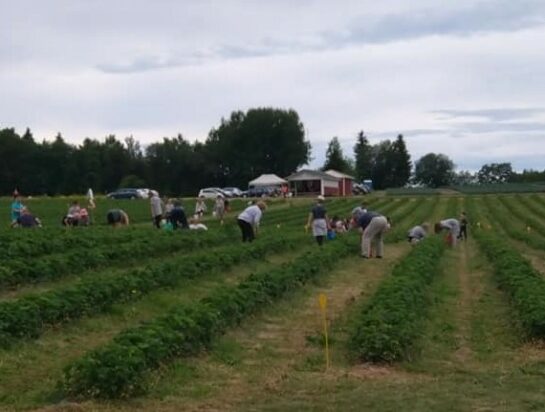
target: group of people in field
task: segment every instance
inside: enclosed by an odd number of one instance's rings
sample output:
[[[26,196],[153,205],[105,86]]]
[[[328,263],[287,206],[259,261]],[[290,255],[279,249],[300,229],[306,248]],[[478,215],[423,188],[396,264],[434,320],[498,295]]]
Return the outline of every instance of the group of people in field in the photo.
[[[349,218],[343,220],[335,216],[331,219],[328,218],[327,211],[324,205],[324,196],[318,196],[316,203],[310,211],[305,228],[308,232],[310,227],[318,245],[322,246],[326,238],[334,238],[337,234],[346,232],[352,229],[358,229],[361,234],[361,257],[366,259],[373,256],[373,250],[375,258],[382,258],[384,250],[383,236],[391,227],[392,223],[389,217],[385,216],[378,212],[370,210],[363,204],[353,209]],[[467,240],[467,229],[468,221],[466,213],[462,212],[460,219],[448,218],[435,223],[434,228],[435,233],[446,232],[446,242],[454,248],[459,240]],[[414,245],[424,239],[430,232],[430,223],[424,223],[410,229],[407,234],[408,241]]]
[[[361,232],[361,258],[382,258],[384,250],[383,236],[391,227],[391,219],[376,211],[368,210],[364,203],[354,208],[348,218],[343,219],[336,216],[329,218],[323,196],[318,196],[308,215],[305,230],[312,230],[312,234],[319,246],[323,246],[325,239],[332,239],[340,234],[356,229]],[[162,200],[156,191],[150,191],[150,211],[153,224],[157,229],[177,230],[175,229],[209,230],[200,220],[208,212],[204,197],[197,198],[193,215],[188,218],[180,200],[176,199]],[[243,242],[251,242],[256,238],[263,213],[268,208],[264,201],[251,202],[237,217],[237,223],[241,232]],[[433,229],[435,233],[446,232],[446,242],[455,247],[459,240],[466,240],[468,220],[464,211],[459,218],[446,218],[434,224]],[[41,221],[31,213],[28,207],[24,206],[18,192],[15,192],[11,206],[11,226],[27,228],[41,227]],[[86,226],[90,224],[90,217],[87,208],[82,208],[77,200],[70,205],[67,213],[62,220],[64,226]],[[407,234],[407,239],[411,244],[415,245],[429,235],[432,226],[425,222],[410,229]],[[109,225],[116,226],[129,225],[130,221],[128,214],[123,209],[109,209],[106,215],[106,220]],[[229,209],[229,201],[219,194],[214,201],[213,214],[223,226],[225,214]],[[90,188],[87,197],[89,210],[95,208],[94,196]]]

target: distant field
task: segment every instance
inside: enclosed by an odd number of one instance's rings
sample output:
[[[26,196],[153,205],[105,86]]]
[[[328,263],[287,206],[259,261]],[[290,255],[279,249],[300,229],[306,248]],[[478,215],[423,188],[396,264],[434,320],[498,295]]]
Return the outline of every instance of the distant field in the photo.
[[[259,238],[252,244],[241,244],[234,217],[247,201],[236,201],[224,227],[207,214],[208,233],[172,232],[151,229],[148,201],[109,201],[99,198],[96,212],[97,226],[65,230],[59,223],[72,198],[39,198],[24,201],[46,223],[43,230],[8,229],[10,199],[0,199],[5,215],[0,237],[0,410],[95,411],[322,411],[508,411],[545,410],[545,196],[540,194],[399,196],[365,196],[368,207],[390,216],[395,224],[386,236],[384,259],[360,259],[358,233],[347,233],[319,248],[304,227],[313,199],[274,199],[265,213]],[[406,243],[406,232],[413,225],[459,215],[464,209],[470,220],[469,239],[454,249],[447,248],[442,236],[432,236],[415,248]],[[137,224],[115,230],[104,225],[104,215],[111,206],[125,209]],[[346,217],[362,198],[326,199],[328,214]],[[317,297],[320,293],[326,294],[331,367],[325,368],[323,325]],[[186,198],[184,205],[192,211],[194,201]]]

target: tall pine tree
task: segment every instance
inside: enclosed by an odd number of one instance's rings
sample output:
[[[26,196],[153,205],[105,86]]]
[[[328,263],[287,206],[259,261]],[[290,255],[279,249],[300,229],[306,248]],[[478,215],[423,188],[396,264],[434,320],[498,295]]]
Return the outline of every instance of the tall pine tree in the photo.
[[[365,179],[370,179],[372,175],[373,165],[373,150],[364,131],[359,131],[357,138],[357,142],[354,147],[355,165],[355,172],[357,180],[361,182]]]
[[[351,173],[351,168],[349,162],[345,158],[343,154],[342,148],[339,141],[337,137],[333,137],[328,146],[326,153],[326,159],[322,170],[326,171],[330,169],[336,170],[340,172],[347,173]]]
[[[402,134],[399,134],[391,146],[391,160],[392,168],[391,185],[394,187],[402,187],[408,183],[411,173],[412,165],[408,151]]]

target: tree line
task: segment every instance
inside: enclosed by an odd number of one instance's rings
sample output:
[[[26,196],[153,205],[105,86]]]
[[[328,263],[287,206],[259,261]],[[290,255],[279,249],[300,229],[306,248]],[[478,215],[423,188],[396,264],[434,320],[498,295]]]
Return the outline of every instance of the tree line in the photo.
[[[11,194],[15,188],[22,193],[29,195],[49,195],[83,193],[89,188],[104,193],[123,187],[151,187],[165,194],[182,195],[195,195],[200,188],[210,186],[231,186],[246,187],[248,182],[263,173],[274,173],[280,176],[287,176],[311,161],[311,144],[305,137],[304,126],[296,111],[271,108],[255,108],[246,112],[236,111],[210,131],[205,142],[190,142],[181,135],[164,139],[143,148],[134,138],[128,137],[121,141],[111,134],[102,141],[86,138],[81,145],[68,144],[60,133],[51,141],[37,142],[29,128],[21,136],[12,128],[0,129],[0,195]],[[414,169],[403,135],[372,144],[362,130],[357,134],[352,157],[344,155],[338,137],[333,137],[329,143],[323,170],[334,169],[355,176],[357,180],[371,179],[376,189],[399,187],[412,183],[435,187],[457,184],[545,181],[545,172],[527,171],[515,174],[510,164],[503,163],[486,165],[476,174],[464,172],[455,173],[455,165],[446,155],[430,153],[415,162]]]

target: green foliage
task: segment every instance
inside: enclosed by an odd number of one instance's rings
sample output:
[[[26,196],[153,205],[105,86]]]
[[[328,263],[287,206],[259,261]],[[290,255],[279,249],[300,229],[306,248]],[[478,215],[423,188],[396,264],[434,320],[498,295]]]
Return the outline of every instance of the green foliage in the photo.
[[[423,241],[411,251],[409,255],[394,267],[391,275],[383,281],[369,302],[364,305],[358,315],[349,342],[349,347],[354,356],[363,361],[382,362],[392,362],[406,358],[416,339],[421,333],[422,325],[430,303],[428,293],[430,283],[439,271],[440,259],[445,249],[444,243],[440,237],[432,237]]]
[[[487,256],[494,269],[495,276],[500,288],[506,292],[510,297],[519,319],[529,336],[534,338],[545,339],[545,280],[542,274],[535,270],[525,258],[509,244],[493,233],[476,230],[475,237],[480,247]]]
[[[60,288],[37,295],[28,296],[14,301],[0,302],[0,346],[4,346],[13,342],[14,338],[30,337],[37,338],[42,332],[45,326],[70,321],[82,316],[103,311],[115,303],[135,300],[158,288],[175,286],[183,279],[195,278],[204,273],[220,272],[240,263],[263,257],[267,254],[287,250],[296,246],[300,241],[300,236],[292,237],[262,239],[249,247],[229,246],[224,248],[207,250],[179,258],[171,259],[163,263],[151,265],[142,269],[134,269],[117,276],[108,274],[87,279],[66,288]]]
[[[265,305],[325,272],[350,251],[344,241],[332,242],[322,249],[306,253],[292,262],[267,272],[252,274],[236,286],[214,290],[208,297],[191,306],[181,306],[160,317],[135,328],[127,329],[115,337],[113,341],[89,353],[66,368],[61,386],[68,396],[112,398],[127,397],[140,392],[145,389],[146,382],[145,377],[147,371],[158,367],[174,357],[191,355],[211,345],[212,338],[224,332],[228,327],[238,324],[242,319],[259,310]]]
[[[337,137],[333,137],[328,146],[326,153],[326,159],[324,164],[321,170],[326,171],[332,169],[340,172],[349,174],[353,172],[351,165],[349,160],[345,158],[339,141]]]
[[[360,131],[358,134],[357,141],[354,147],[355,163],[355,171],[357,179],[361,182],[366,179],[370,179],[372,174],[373,160],[372,146],[370,144],[367,137],[363,131]]]
[[[454,180],[454,163],[446,155],[442,154],[429,153],[418,160],[415,164],[415,175],[414,177],[416,182],[434,188],[443,186],[447,186]]]
[[[487,184],[504,183],[510,180],[513,174],[513,171],[511,163],[494,163],[483,165],[477,174],[478,181],[482,184]]]
[[[207,233],[173,233],[161,232],[162,238],[169,237],[169,242],[158,241],[154,236],[143,235],[133,239],[129,242],[114,245],[106,244],[90,248],[78,248],[74,250],[69,250],[63,253],[47,255],[39,259],[32,260],[20,258],[10,260],[4,263],[4,271],[0,275],[0,287],[11,287],[27,283],[57,279],[70,273],[74,274],[82,271],[100,267],[118,262],[127,263],[145,256],[165,254],[183,250],[189,250],[202,246],[209,246],[222,243],[233,236],[229,234],[215,235]]]

